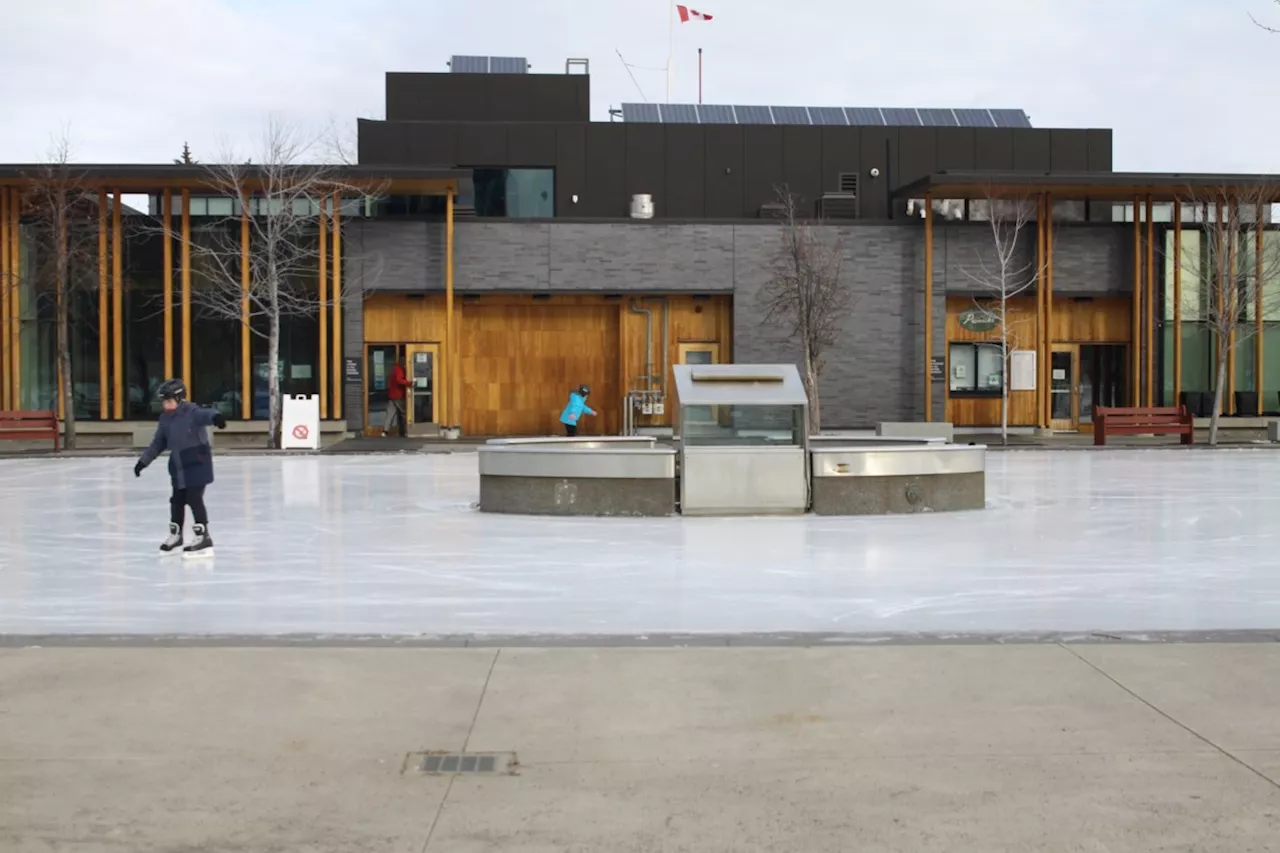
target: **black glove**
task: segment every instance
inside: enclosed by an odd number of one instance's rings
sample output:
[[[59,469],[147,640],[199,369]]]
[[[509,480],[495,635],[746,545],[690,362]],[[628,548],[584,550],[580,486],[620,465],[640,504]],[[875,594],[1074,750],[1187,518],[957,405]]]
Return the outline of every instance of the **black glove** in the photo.
[[[220,412],[216,412],[213,419],[213,423],[219,430],[224,429],[228,426],[225,418]]]
[[[146,466],[142,461],[138,461],[135,465],[134,469],[135,477],[140,477],[142,472]]]

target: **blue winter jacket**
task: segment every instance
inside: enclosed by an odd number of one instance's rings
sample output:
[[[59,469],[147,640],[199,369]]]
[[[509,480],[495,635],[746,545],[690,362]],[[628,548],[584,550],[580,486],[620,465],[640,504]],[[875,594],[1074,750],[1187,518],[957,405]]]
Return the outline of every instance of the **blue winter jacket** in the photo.
[[[596,412],[586,405],[586,398],[577,392],[572,392],[568,402],[560,417],[560,423],[567,425],[576,425],[579,421],[580,416],[584,412],[590,415],[596,415]]]
[[[212,449],[207,430],[219,417],[218,410],[203,407],[185,400],[173,411],[162,412],[153,440],[141,455],[140,461],[144,468],[149,465],[165,450],[169,451],[168,469],[174,489],[199,488],[211,484],[214,480]]]

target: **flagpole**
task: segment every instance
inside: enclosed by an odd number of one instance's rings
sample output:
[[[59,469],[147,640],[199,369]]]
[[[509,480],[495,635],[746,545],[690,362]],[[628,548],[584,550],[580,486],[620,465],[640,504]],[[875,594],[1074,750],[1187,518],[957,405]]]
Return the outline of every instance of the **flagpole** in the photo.
[[[703,97],[702,92],[703,87],[702,84],[702,54],[703,52],[701,46],[698,49],[698,104],[701,105]]]
[[[674,39],[675,8],[676,3],[672,0],[669,11],[669,34],[668,55],[666,69],[666,104],[671,102],[672,68]]]

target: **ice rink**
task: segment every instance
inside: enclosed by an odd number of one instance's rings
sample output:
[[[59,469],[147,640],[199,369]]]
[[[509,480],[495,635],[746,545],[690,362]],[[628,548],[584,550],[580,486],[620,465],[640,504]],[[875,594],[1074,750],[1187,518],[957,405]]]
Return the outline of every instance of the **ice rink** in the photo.
[[[0,460],[0,634],[645,634],[679,632],[844,632],[1179,631],[1277,628],[1280,622],[1280,454],[1267,451],[1175,451],[1015,452],[988,454],[988,508],[981,512],[878,518],[560,519],[482,515],[472,507],[478,492],[475,454],[317,457],[222,457],[207,497],[217,557],[201,563],[157,556],[167,521],[168,479],[160,463],[135,480],[130,459],[53,458]]]

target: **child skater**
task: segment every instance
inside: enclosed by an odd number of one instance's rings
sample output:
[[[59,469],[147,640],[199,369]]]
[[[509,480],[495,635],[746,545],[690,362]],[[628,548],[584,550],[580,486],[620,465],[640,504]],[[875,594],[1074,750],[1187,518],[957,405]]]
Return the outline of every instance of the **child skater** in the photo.
[[[183,529],[186,506],[192,509],[194,542],[183,549],[183,557],[199,557],[212,556],[213,543],[208,532],[208,518],[203,499],[204,489],[214,481],[212,451],[206,428],[212,424],[222,430],[226,427],[225,418],[217,410],[200,406],[186,400],[187,390],[180,379],[170,379],[160,384],[157,394],[164,407],[153,440],[141,455],[134,469],[136,477],[164,451],[169,450],[168,466],[172,487],[169,535],[159,549],[167,555],[183,545]]]
[[[566,429],[566,435],[571,437],[576,435],[579,419],[582,412],[594,416],[598,414],[586,404],[590,391],[589,387],[583,384],[570,393],[569,400],[559,419]]]

